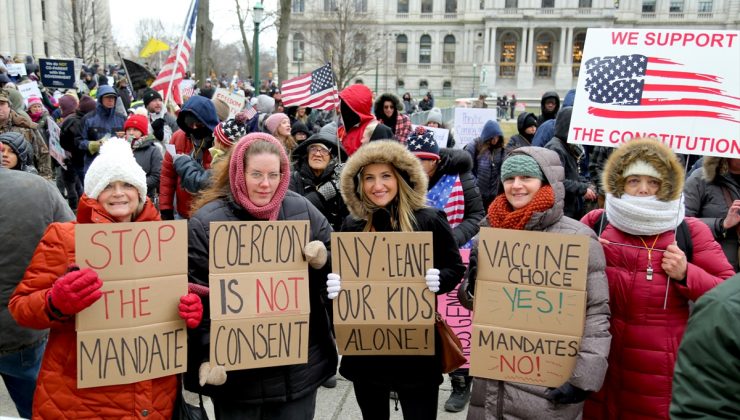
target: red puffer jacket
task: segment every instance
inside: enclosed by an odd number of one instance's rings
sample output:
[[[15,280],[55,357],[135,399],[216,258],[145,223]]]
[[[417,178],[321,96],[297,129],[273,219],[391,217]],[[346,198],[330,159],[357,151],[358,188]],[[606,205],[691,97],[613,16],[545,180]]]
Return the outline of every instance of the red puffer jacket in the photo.
[[[162,163],[160,181],[159,204],[160,210],[169,210],[174,209],[174,198],[176,195],[177,201],[177,213],[184,218],[189,218],[192,198],[192,195],[181,187],[179,178],[174,169],[172,157],[169,153],[165,153]],[[178,130],[171,136],[170,143],[174,145],[177,154],[183,154],[188,155],[193,152],[194,146],[186,133],[182,130]],[[203,166],[206,170],[210,168],[212,158],[206,146],[203,146]]]
[[[9,305],[10,312],[19,324],[26,327],[51,330],[38,377],[33,406],[33,419],[89,419],[93,418],[116,419],[170,419],[177,393],[178,379],[175,375],[128,384],[79,389],[76,385],[77,369],[75,321],[74,317],[61,322],[50,317],[47,307],[47,295],[56,279],[65,274],[67,267],[75,262],[75,223],[112,223],[113,221],[98,202],[83,195],[79,204],[77,222],[63,223],[51,223],[36,250],[23,279],[12,296]],[[159,221],[159,213],[148,199],[136,221]]]
[[[706,225],[697,218],[686,217],[686,221],[690,230],[693,247],[693,260],[688,263],[686,286],[671,279],[666,308],[663,308],[668,278],[661,266],[662,252],[656,250],[664,249],[676,240],[672,231],[661,233],[652,252],[653,281],[647,281],[648,253],[640,238],[620,231],[610,224],[603,231],[601,237],[613,242],[633,246],[629,247],[612,244],[604,246],[610,297],[612,338],[608,370],[602,389],[587,401],[584,411],[584,419],[669,419],[673,373],[679,345],[685,330],[689,314],[689,300],[693,301],[734,273],[723,252]],[[603,210],[593,210],[581,220],[592,228],[599,224]],[[642,238],[651,246],[654,237]]]

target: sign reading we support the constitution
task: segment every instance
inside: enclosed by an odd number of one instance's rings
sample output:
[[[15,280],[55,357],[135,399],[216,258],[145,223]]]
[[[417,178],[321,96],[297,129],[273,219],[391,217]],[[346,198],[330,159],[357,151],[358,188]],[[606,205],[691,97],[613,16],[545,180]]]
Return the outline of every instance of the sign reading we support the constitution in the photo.
[[[588,236],[486,228],[480,230],[470,363],[470,372],[472,376],[556,387],[566,381],[572,373],[584,328],[589,240]]]
[[[425,276],[428,269],[433,267],[432,232],[401,233],[397,232],[377,233],[332,233],[332,270],[342,278],[342,289],[334,302],[334,325],[339,353],[343,355],[434,355],[435,294],[426,287]]]
[[[308,221],[262,221],[258,222],[212,222],[210,226],[209,280],[211,329],[210,340],[210,362],[224,366],[227,371],[296,364],[307,363],[309,317],[310,313],[308,267],[302,251],[309,240],[310,231]]]
[[[107,224],[79,224],[75,226],[76,262],[80,267],[94,269],[103,282],[102,298],[76,315],[77,347],[77,386],[81,388],[130,383],[185,372],[187,365],[187,340],[185,323],[178,315],[179,298],[187,293],[187,228],[185,220],[160,222],[115,223]]]
[[[568,139],[571,143],[616,147],[634,138],[653,137],[680,153],[740,158],[740,31],[686,30],[670,29],[590,28],[587,34],[576,92]]]

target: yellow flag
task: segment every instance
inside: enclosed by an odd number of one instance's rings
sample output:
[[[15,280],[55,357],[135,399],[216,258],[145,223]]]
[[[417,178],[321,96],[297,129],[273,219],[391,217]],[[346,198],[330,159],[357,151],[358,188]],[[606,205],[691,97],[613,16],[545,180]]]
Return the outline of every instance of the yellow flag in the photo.
[[[146,58],[157,52],[169,50],[169,45],[165,42],[151,37],[145,46],[141,51],[139,57]]]

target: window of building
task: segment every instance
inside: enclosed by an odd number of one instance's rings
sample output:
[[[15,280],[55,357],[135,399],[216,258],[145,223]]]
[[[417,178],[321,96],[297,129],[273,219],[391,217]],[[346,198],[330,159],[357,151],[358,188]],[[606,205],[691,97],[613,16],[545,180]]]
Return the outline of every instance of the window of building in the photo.
[[[510,9],[514,9],[518,8],[518,0],[505,0],[505,8]]]
[[[579,0],[579,8],[591,8],[592,6],[592,0]]]
[[[433,11],[433,0],[421,0],[421,13],[432,13]]]
[[[554,8],[554,6],[555,0],[542,0],[541,5],[542,8]]]
[[[304,36],[300,33],[295,33],[293,36],[293,42],[292,46],[293,54],[293,61],[300,62],[304,61],[304,54],[305,40]]]
[[[366,13],[367,11],[367,0],[353,0],[353,3],[355,12],[362,13]]]
[[[485,8],[485,0],[480,0],[479,4],[479,8],[480,10],[484,10]]]
[[[324,0],[324,10],[325,12],[329,12],[336,11],[337,9],[337,0]]]
[[[582,62],[583,50],[586,36],[585,32],[581,32],[574,36],[573,45],[572,59],[573,67],[573,77],[577,78],[579,74],[581,62]]]
[[[41,3],[41,9],[42,17],[42,21],[46,21],[46,5],[44,0],[42,0]],[[47,55],[48,57],[48,54]]]
[[[364,83],[363,79],[359,78],[355,79],[354,83],[357,84],[364,84]]]
[[[292,12],[297,13],[303,13],[305,10],[305,0],[293,0],[292,3]]]
[[[457,13],[457,0],[445,0],[445,13]]]
[[[423,79],[422,78],[419,82],[419,89],[425,91],[424,94],[426,94],[426,90],[428,89],[428,84],[427,80]]]
[[[499,76],[503,78],[512,78],[516,76],[517,50],[517,40],[514,34],[509,32],[502,37],[499,59]]]
[[[453,97],[452,88],[452,82],[449,80],[444,80],[442,85],[443,89],[443,96]]]
[[[403,79],[397,79],[396,82],[396,87],[400,89],[404,88],[405,87],[405,83]]]
[[[443,64],[455,64],[455,55],[456,41],[454,35],[448,35],[444,37],[443,46]]]
[[[365,65],[367,54],[366,38],[364,34],[355,34],[353,41],[353,61],[361,65]]]
[[[409,11],[409,0],[398,0],[397,5],[397,13],[408,13]]]
[[[700,0],[698,4],[698,12],[703,13],[709,13],[713,11],[713,1],[711,0]]]
[[[645,13],[655,13],[656,7],[656,0],[643,0],[642,5],[642,12]]]
[[[669,8],[669,12],[672,13],[682,13],[684,8],[684,1],[682,0],[671,0],[670,3]]]
[[[396,63],[407,63],[408,40],[406,35],[401,34],[396,37]]]
[[[425,34],[421,36],[420,41],[419,64],[431,64],[431,53],[432,43],[431,36]]]
[[[551,78],[552,74],[553,46],[553,36],[549,33],[545,32],[540,34],[536,39],[535,44],[535,76],[538,78]]]

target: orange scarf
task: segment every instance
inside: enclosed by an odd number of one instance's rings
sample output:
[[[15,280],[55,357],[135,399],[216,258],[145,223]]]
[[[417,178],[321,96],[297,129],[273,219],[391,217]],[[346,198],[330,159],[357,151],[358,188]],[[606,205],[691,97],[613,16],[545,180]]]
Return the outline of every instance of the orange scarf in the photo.
[[[524,207],[520,209],[514,210],[503,193],[497,196],[489,207],[487,216],[491,227],[519,230],[523,230],[533,214],[537,212],[543,212],[550,208],[554,205],[554,193],[551,185],[543,185],[538,191],[530,202]]]

